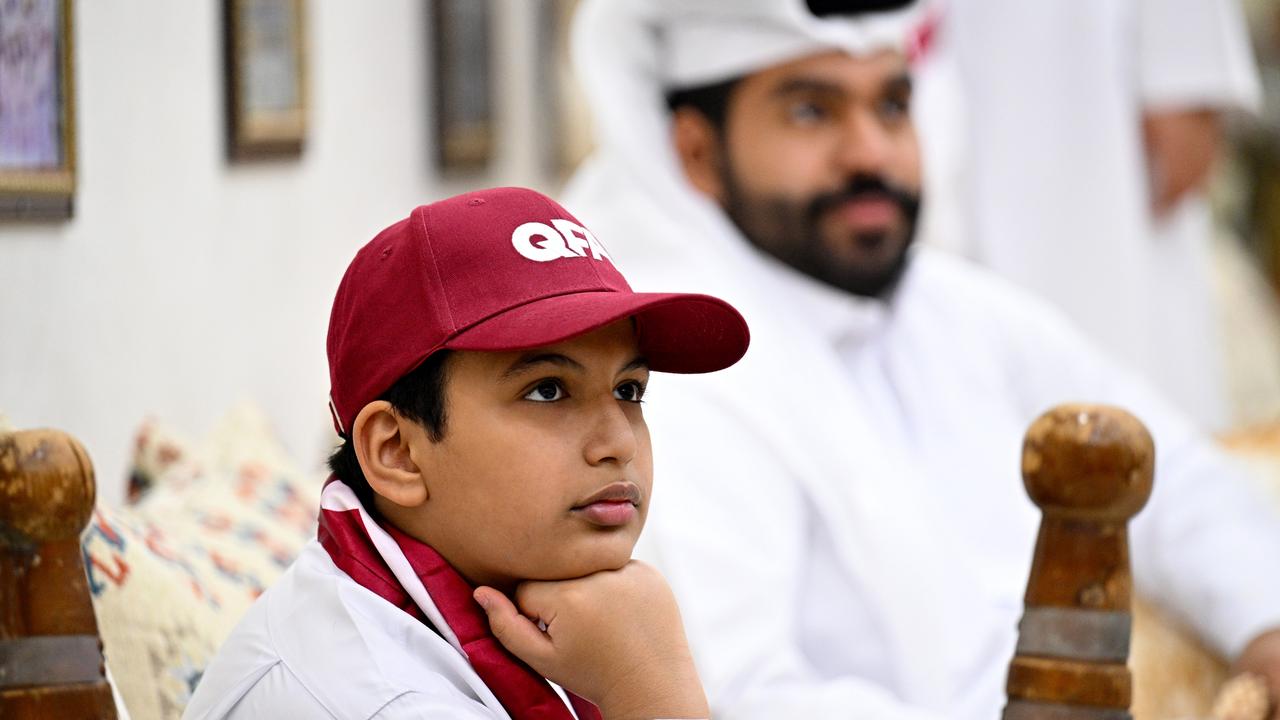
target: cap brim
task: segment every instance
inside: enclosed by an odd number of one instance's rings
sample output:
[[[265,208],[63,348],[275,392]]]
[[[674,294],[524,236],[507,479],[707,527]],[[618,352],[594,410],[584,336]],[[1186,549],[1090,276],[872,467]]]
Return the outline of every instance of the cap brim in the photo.
[[[747,352],[749,333],[745,320],[730,304],[712,296],[678,293],[632,293],[599,291],[568,294],[539,299],[481,321],[446,341],[442,347],[458,350],[485,351],[509,351],[536,348],[561,342],[595,330],[627,317],[636,317],[638,343],[650,370],[677,373],[703,373],[723,369],[737,362]]]

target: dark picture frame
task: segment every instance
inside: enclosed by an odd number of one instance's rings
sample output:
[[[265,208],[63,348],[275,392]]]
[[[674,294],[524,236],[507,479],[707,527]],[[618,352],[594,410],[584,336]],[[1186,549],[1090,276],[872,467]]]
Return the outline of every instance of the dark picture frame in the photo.
[[[491,0],[434,0],[431,4],[430,39],[434,109],[434,142],[436,166],[444,176],[484,172],[493,160],[496,134],[494,115],[494,80],[491,44],[493,9]]]
[[[72,216],[76,176],[76,162],[72,2],[68,0],[23,0],[19,2],[0,1],[0,219],[13,220],[65,219]]]
[[[227,105],[227,149],[230,160],[245,160],[299,157],[305,144],[308,114],[306,44],[304,29],[305,11],[303,0],[223,0],[226,101]]]

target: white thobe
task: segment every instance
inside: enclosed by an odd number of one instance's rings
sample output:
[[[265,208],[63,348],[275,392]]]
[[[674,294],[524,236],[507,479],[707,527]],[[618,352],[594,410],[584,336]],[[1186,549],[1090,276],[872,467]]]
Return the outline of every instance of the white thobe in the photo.
[[[655,456],[655,496],[640,552],[655,561],[673,585],[715,717],[992,718],[1000,711],[1039,515],[1024,493],[1019,472],[1023,432],[1039,413],[1062,402],[1110,402],[1128,408],[1151,427],[1158,453],[1155,491],[1132,527],[1132,555],[1137,589],[1188,619],[1220,651],[1231,655],[1260,630],[1280,625],[1280,519],[1256,487],[1179,412],[1106,358],[1047,304],[982,269],[921,247],[903,283],[890,302],[859,300],[798,275],[754,250],[712,203],[689,187],[673,154],[658,80],[662,37],[646,0],[601,0],[586,3],[574,33],[577,68],[596,117],[599,150],[571,181],[563,201],[604,243],[636,289],[706,291],[736,304],[751,325],[752,345],[743,361],[726,371],[698,377],[657,376],[645,397]]]

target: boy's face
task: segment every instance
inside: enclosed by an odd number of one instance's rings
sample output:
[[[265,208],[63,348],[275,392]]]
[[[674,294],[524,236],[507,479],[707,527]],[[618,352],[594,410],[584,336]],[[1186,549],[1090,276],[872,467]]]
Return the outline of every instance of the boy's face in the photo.
[[[629,559],[646,517],[652,482],[651,442],[639,402],[650,374],[639,352],[632,322],[628,319],[565,342],[529,351],[492,353],[456,352],[447,365],[445,384],[445,431],[440,442],[432,442],[424,432],[408,438],[411,453],[422,474],[428,498],[417,508],[395,508],[396,523],[435,548],[473,583],[509,587],[514,581],[565,579],[623,566]]]

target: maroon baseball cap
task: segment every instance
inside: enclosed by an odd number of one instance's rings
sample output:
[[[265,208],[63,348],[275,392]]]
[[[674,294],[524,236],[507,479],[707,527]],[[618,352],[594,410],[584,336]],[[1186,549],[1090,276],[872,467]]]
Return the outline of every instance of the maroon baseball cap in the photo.
[[[360,410],[438,350],[503,351],[527,349],[556,343],[634,316],[640,348],[651,370],[679,373],[711,372],[732,365],[745,354],[750,339],[746,322],[732,306],[717,298],[698,294],[633,292],[597,238],[560,205],[538,192],[521,188],[497,188],[464,194],[414,209],[407,218],[383,230],[357,253],[341,281],[331,314],[327,344],[331,383],[331,409],[338,432],[345,436]]]

